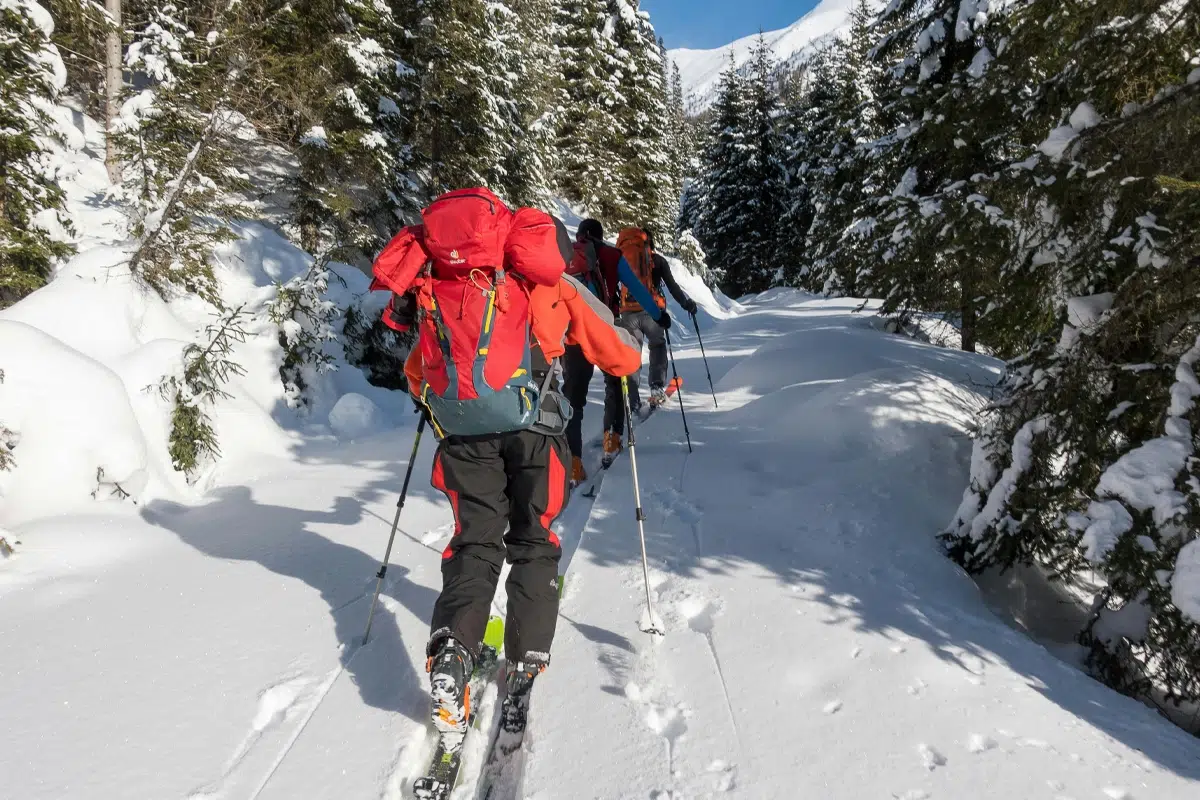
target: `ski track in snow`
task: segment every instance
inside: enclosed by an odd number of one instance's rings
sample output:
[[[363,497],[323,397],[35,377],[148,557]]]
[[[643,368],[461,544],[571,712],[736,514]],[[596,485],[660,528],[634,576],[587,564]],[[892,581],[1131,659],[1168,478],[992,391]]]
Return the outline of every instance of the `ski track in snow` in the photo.
[[[309,674],[285,677],[260,693],[255,713],[250,724],[250,729],[226,764],[221,776],[211,784],[188,795],[189,800],[215,800],[233,795],[232,791],[240,781],[241,768],[251,753],[263,743],[263,739],[273,732],[293,723],[318,703],[337,672],[320,681]]]

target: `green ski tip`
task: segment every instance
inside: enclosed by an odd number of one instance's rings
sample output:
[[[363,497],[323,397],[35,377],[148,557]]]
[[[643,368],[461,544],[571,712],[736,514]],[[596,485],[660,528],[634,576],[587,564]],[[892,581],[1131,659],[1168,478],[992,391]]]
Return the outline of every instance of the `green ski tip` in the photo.
[[[488,621],[485,631],[483,642],[484,645],[492,648],[497,652],[501,652],[504,641],[504,620],[497,616],[491,616]]]

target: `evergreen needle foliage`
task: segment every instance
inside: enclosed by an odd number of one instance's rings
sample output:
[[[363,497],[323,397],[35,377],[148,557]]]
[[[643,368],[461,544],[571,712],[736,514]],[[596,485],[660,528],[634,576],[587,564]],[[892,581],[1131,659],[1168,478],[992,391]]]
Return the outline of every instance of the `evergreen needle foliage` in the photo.
[[[183,350],[181,374],[164,377],[158,388],[160,395],[172,404],[169,452],[174,468],[193,479],[206,460],[217,459],[220,454],[216,432],[205,409],[220,399],[228,399],[232,396],[223,388],[231,378],[245,374],[244,369],[231,358],[235,344],[246,341],[248,334],[243,326],[249,314],[243,305],[224,313],[205,329],[206,345],[190,344]]]
[[[16,436],[12,431],[0,423],[0,471],[11,469],[15,462],[12,452],[15,447]],[[4,371],[0,368],[0,385],[4,384]]]
[[[53,239],[42,221],[43,215],[55,215],[63,209],[63,193],[57,184],[46,143],[56,136],[49,113],[62,87],[62,64],[49,38],[53,28],[50,16],[32,1],[22,0],[0,5],[0,127],[0,309],[5,307],[46,283],[55,260],[68,254],[71,248]]]

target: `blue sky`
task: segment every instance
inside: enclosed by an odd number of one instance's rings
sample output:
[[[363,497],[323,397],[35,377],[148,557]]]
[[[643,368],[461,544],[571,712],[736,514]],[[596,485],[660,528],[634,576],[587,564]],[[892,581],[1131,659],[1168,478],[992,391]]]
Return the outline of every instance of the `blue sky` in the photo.
[[[786,27],[817,5],[818,0],[642,0],[641,7],[649,12],[658,34],[664,38],[668,48],[686,47],[704,49],[717,47],[762,29],[767,31]]]

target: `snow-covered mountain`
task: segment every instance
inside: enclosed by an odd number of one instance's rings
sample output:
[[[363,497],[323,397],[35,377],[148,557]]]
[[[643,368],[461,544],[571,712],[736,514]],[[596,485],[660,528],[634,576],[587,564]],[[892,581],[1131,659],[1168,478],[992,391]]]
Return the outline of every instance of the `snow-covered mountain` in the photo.
[[[748,36],[716,49],[700,50],[682,48],[669,50],[668,55],[679,68],[685,92],[687,108],[690,113],[698,113],[708,108],[715,99],[719,78],[731,55],[739,66],[748,60],[756,39],[758,34]],[[763,34],[779,63],[793,63],[806,55],[815,46],[835,36],[847,26],[849,15],[855,0],[823,0],[819,5],[787,28]]]

